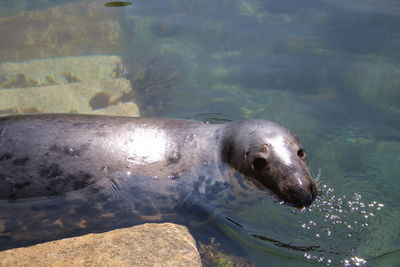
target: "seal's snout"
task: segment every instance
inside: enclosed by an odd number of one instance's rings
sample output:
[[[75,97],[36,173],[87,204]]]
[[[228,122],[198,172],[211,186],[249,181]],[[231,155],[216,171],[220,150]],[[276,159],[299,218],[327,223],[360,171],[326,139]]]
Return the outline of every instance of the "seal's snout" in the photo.
[[[314,182],[310,182],[309,186],[304,186],[290,190],[289,189],[289,194],[290,202],[294,205],[300,207],[306,207],[312,204],[312,203],[315,199],[317,196],[317,188]]]

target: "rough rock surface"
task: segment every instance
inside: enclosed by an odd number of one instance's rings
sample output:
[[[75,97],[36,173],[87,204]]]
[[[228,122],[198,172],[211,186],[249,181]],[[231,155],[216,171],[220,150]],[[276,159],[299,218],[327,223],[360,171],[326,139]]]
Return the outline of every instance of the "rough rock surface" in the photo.
[[[0,89],[0,114],[42,113],[40,112],[53,113],[64,113],[68,112],[91,113],[95,110],[108,107],[119,103],[119,99],[132,91],[129,80],[122,78],[117,79],[103,80],[92,80],[84,82],[49,86],[18,89]],[[136,106],[137,116],[140,115]],[[117,114],[121,116],[126,114]]]
[[[202,266],[199,254],[193,238],[189,233],[186,227],[169,223],[162,224],[146,224],[124,229],[115,230],[100,234],[89,234],[84,236],[54,241],[25,248],[18,248],[0,252],[0,265],[3,266],[186,266]]]
[[[117,18],[123,17],[119,13],[124,11],[118,9],[105,7],[103,1],[80,1],[80,2],[47,9],[20,13],[11,17],[0,18],[0,30],[2,37],[0,44],[0,62],[13,61],[21,61],[39,58],[47,58],[65,56],[72,56],[92,54],[117,54],[122,51],[123,37],[121,25]]]

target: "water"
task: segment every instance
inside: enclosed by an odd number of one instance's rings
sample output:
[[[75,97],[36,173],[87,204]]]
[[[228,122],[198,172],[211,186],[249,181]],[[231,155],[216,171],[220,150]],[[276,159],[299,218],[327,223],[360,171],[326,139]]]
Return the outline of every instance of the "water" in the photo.
[[[375,1],[363,0],[336,1],[330,0],[300,1],[220,0],[162,1],[151,0],[147,1],[131,1],[133,5],[122,7],[102,7],[117,13],[124,37],[119,39],[121,46],[94,37],[89,45],[53,53],[58,56],[88,55],[100,53],[122,55],[126,66],[120,73],[130,79],[140,98],[143,116],[157,116],[193,119],[215,123],[250,118],[271,119],[292,129],[300,136],[308,152],[312,171],[320,176],[320,196],[311,208],[299,210],[280,204],[273,199],[267,199],[238,211],[198,234],[205,239],[220,237],[228,248],[230,243],[259,266],[352,265],[381,266],[396,266],[400,261],[400,214],[398,208],[400,185],[398,178],[400,167],[400,34],[400,6],[397,1],[389,0]],[[14,15],[23,10],[39,10],[77,1],[20,1],[18,6],[4,0],[0,2],[0,16]],[[10,56],[12,48],[0,44],[0,62],[28,60],[51,56],[45,53],[26,53],[24,58]],[[1,27],[0,36],[15,39],[16,45],[22,36],[10,34],[12,27]],[[57,36],[58,45],[69,42],[77,35]],[[21,55],[29,46],[19,45]],[[44,27],[37,23],[31,27]],[[47,38],[41,44],[46,47]]]

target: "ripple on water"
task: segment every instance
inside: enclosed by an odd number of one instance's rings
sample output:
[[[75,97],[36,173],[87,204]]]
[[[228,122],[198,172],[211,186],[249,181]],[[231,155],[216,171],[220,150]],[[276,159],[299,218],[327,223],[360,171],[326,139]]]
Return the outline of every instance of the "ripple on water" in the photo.
[[[314,218],[319,215],[323,217],[313,220],[311,219],[302,223],[301,226],[304,230],[313,235],[325,246],[330,244],[327,255],[323,256],[311,253],[304,253],[305,258],[326,262],[328,264],[338,260],[346,266],[353,265],[359,266],[367,262],[365,258],[361,256],[363,243],[368,240],[371,233],[370,228],[374,218],[378,215],[384,204],[374,201],[368,202],[364,202],[360,193],[354,193],[351,197],[344,195],[340,196],[334,195],[334,189],[330,188],[326,185],[322,185],[321,195],[312,206],[300,212],[307,214]],[[331,258],[330,254],[340,256]]]
[[[334,189],[320,183],[320,193],[315,202],[309,208],[297,209],[283,205],[278,205],[270,200],[262,201],[251,208],[242,211],[234,215],[236,223],[243,225],[242,229],[237,229],[238,233],[244,231],[246,237],[241,236],[236,238],[249,241],[249,236],[255,238],[256,243],[253,247],[260,249],[260,245],[270,247],[267,249],[261,249],[271,254],[294,258],[301,256],[310,261],[328,264],[342,264],[346,266],[354,265],[358,266],[366,263],[374,250],[371,237],[375,228],[374,224],[378,223],[383,204],[376,201],[364,201],[362,195],[358,193],[348,196],[344,195],[340,196],[336,195]],[[271,253],[271,249],[277,250]]]

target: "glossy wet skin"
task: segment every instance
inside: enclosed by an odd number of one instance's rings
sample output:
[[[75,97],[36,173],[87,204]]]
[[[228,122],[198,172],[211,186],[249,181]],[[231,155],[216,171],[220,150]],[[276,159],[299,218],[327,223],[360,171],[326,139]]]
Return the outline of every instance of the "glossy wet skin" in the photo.
[[[186,185],[184,189],[190,191],[194,185],[203,188],[200,192],[209,192],[200,199],[215,199],[219,190],[229,191],[230,198],[235,197],[231,187],[238,177],[219,173],[218,164],[224,162],[234,169],[271,190],[281,199],[297,206],[309,206],[316,197],[317,190],[308,168],[306,154],[297,137],[287,129],[273,122],[262,120],[249,120],[227,124],[210,125],[187,121],[160,119],[70,115],[40,115],[2,118],[0,122],[0,199],[19,199],[42,196],[51,196],[94,186],[101,190],[105,188],[112,192],[116,188],[124,188],[135,183],[135,177],[141,176],[159,179],[174,180],[172,186]],[[212,163],[215,168],[204,178],[198,166]],[[154,180],[154,187],[165,195],[176,195],[172,190],[157,186],[157,180]],[[143,188],[150,185],[143,183]]]
[[[254,179],[273,192],[284,201],[300,207],[310,205],[317,195],[317,187],[312,177],[308,166],[307,155],[304,148],[297,137],[288,129],[271,121],[257,120],[237,122],[230,130],[232,136],[226,144],[227,149],[226,153],[230,155],[228,159],[231,165],[242,173]],[[234,138],[235,142],[231,142]]]

